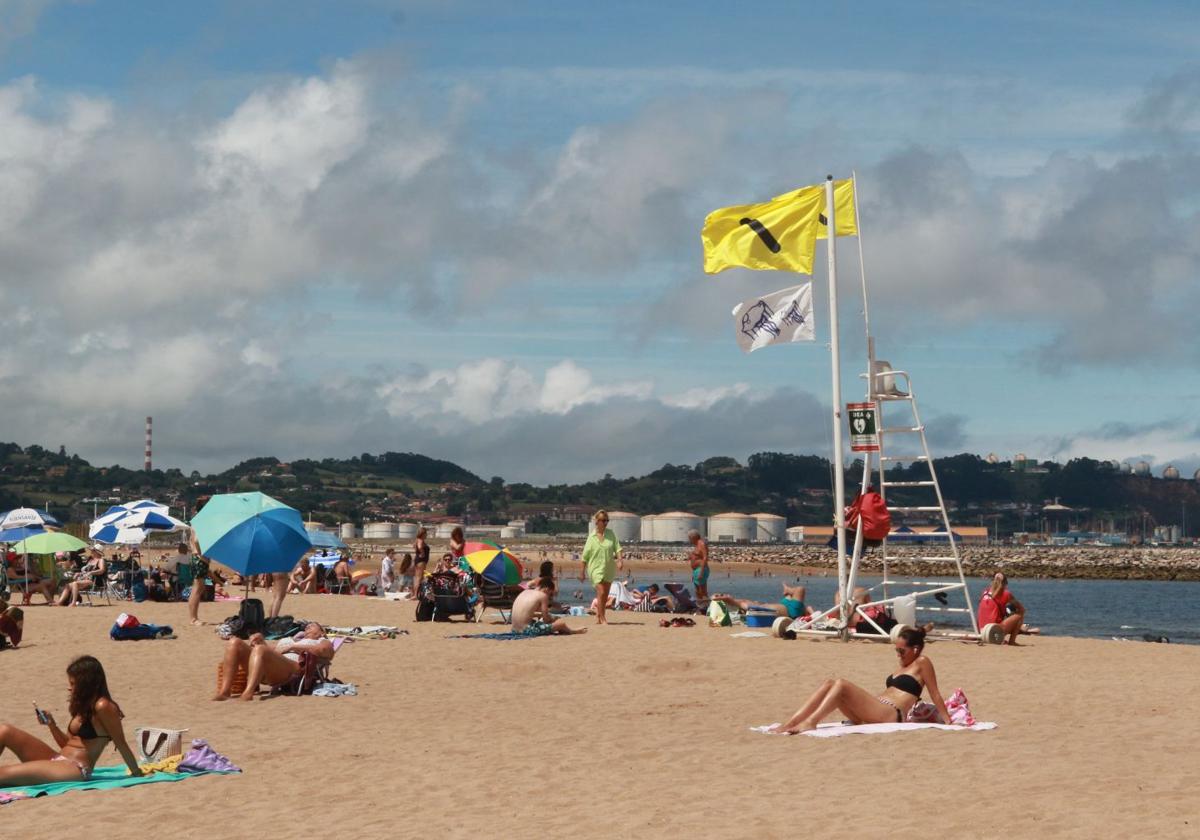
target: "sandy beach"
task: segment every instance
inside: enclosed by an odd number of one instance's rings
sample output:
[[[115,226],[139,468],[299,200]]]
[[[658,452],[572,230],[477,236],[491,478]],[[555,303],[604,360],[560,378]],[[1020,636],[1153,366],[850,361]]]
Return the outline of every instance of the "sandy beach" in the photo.
[[[185,604],[137,604],[139,619],[176,626],[177,640],[112,643],[106,633],[119,607],[29,608],[23,647],[0,653],[0,720],[35,729],[31,700],[65,717],[65,666],[74,655],[91,652],[103,661],[130,733],[139,725],[187,728],[244,767],[244,774],[102,792],[79,792],[1,807],[7,837],[62,837],[64,826],[90,823],[102,837],[134,836],[152,819],[155,833],[172,837],[315,836],[336,830],[357,837],[502,837],[557,834],[575,837],[672,837],[700,832],[740,837],[874,830],[880,823],[931,836],[1016,837],[1197,836],[1200,731],[1185,692],[1200,668],[1200,648],[1041,637],[1016,650],[940,641],[928,646],[945,693],[962,686],[978,718],[1000,724],[991,732],[920,732],[832,739],[762,737],[747,727],[785,719],[819,680],[832,674],[880,687],[895,658],[889,645],[730,637],[741,628],[659,628],[656,617],[618,612],[615,623],[578,637],[507,641],[447,639],[497,626],[413,622],[413,606],[368,597],[290,596],[284,611],[333,624],[396,623],[411,635],[350,643],[338,654],[333,675],[358,686],[360,695],[348,698],[280,698],[248,704],[210,702],[221,644],[213,628],[184,626]],[[201,616],[214,621],[236,610],[236,603],[205,604]],[[120,762],[110,749],[100,764]]]

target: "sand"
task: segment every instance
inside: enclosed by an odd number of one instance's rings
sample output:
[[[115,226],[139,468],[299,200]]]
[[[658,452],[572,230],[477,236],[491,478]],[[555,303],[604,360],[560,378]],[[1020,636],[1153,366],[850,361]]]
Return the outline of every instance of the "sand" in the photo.
[[[354,698],[280,698],[251,704],[210,702],[221,644],[212,627],[186,627],[184,604],[130,604],[141,620],[176,625],[176,640],[116,643],[106,636],[119,607],[28,608],[26,645],[0,654],[0,720],[37,730],[31,700],[66,718],[65,666],[72,656],[89,652],[101,658],[128,724],[188,728],[245,768],[245,774],[103,792],[81,792],[0,806],[0,827],[7,838],[71,837],[83,825],[96,837],[526,837],[756,837],[878,835],[897,837],[1195,837],[1200,835],[1200,733],[1195,704],[1200,647],[1041,637],[1016,650],[939,641],[928,648],[945,693],[963,686],[978,718],[1000,723],[993,732],[923,732],[830,739],[766,737],[746,728],[786,718],[822,678],[836,674],[878,688],[895,661],[889,644],[730,638],[739,629],[659,628],[656,617],[619,612],[614,624],[578,637],[508,642],[446,639],[449,634],[499,628],[462,624],[415,624],[411,605],[363,597],[290,595],[284,611],[334,624],[397,623],[412,635],[347,645],[335,661],[334,674],[360,688]],[[202,617],[214,620],[236,611],[236,603],[203,604]],[[120,761],[110,749],[100,763]]]

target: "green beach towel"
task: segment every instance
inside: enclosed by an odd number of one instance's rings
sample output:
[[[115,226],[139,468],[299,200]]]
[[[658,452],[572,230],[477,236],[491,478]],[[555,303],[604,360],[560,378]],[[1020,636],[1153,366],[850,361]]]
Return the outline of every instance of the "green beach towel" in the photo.
[[[74,790],[100,790],[120,788],[160,782],[175,782],[219,772],[213,771],[178,773],[157,772],[141,777],[129,777],[127,769],[124,765],[95,767],[91,780],[51,783],[16,788],[0,789],[0,804],[31,798],[59,795]]]

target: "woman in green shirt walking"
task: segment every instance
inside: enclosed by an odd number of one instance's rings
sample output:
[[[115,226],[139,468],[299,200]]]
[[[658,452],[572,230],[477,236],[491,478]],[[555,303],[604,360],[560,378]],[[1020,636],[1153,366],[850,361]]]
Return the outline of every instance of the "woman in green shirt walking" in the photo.
[[[595,531],[588,537],[583,550],[582,559],[588,578],[595,587],[597,608],[597,624],[607,624],[605,611],[610,588],[617,572],[616,559],[621,550],[615,534],[606,530],[609,519],[606,510],[598,510],[594,517]]]

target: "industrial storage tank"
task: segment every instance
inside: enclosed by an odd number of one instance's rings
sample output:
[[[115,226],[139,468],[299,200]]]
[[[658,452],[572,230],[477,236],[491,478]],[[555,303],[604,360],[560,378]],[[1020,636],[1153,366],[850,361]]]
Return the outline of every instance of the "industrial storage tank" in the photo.
[[[755,513],[753,517],[757,525],[754,542],[784,542],[787,538],[786,518],[778,515],[767,513]]]
[[[795,526],[787,529],[787,541],[790,543],[803,544],[805,540],[805,526]]]
[[[356,538],[359,536],[357,526],[353,523],[342,523],[340,527],[340,536],[342,540],[347,540]]]
[[[1123,462],[1120,466],[1120,472],[1125,475],[1131,474],[1133,470],[1132,466],[1128,462]]]
[[[1000,461],[999,457],[995,452],[989,453],[986,457],[986,462],[990,464],[998,464]]]
[[[1151,468],[1149,463],[1145,461],[1139,461],[1134,468],[1135,474],[1141,476],[1149,476],[1151,472]]]
[[[526,520],[512,520],[507,523],[507,526],[518,531],[520,536],[524,536],[527,524]]]
[[[688,512],[673,511],[658,515],[654,518],[653,529],[653,541],[668,543],[682,543],[687,542],[687,535],[690,530],[697,530],[703,537],[706,531],[704,518]]]
[[[1168,465],[1163,471],[1162,476],[1165,479],[1171,480],[1178,479],[1180,476],[1179,470],[1172,465]]]
[[[619,543],[624,544],[638,541],[642,539],[642,528],[643,518],[635,514],[624,511],[608,511],[609,521],[607,528],[615,534]],[[589,534],[595,531],[595,522],[593,517],[589,522],[588,528]]]
[[[460,523],[442,523],[437,525],[435,537],[439,539],[449,539],[452,535],[453,529],[462,527]]]
[[[511,526],[504,526],[500,528],[499,536],[501,540],[510,540],[517,539],[523,534],[520,530]]]
[[[754,517],[740,513],[730,512],[709,516],[708,521],[708,530],[710,542],[726,542],[747,543],[755,539],[757,524]]]
[[[1193,476],[1193,480],[1200,482],[1200,469],[1197,469]]]
[[[395,539],[397,532],[397,527],[395,523],[389,522],[374,522],[365,524],[363,534],[365,539]]]
[[[396,527],[395,538],[403,540],[411,540],[415,538],[419,529],[418,525],[414,523],[399,523]]]
[[[653,542],[655,538],[654,535],[654,525],[655,515],[646,515],[641,517],[640,524],[640,542]]]

